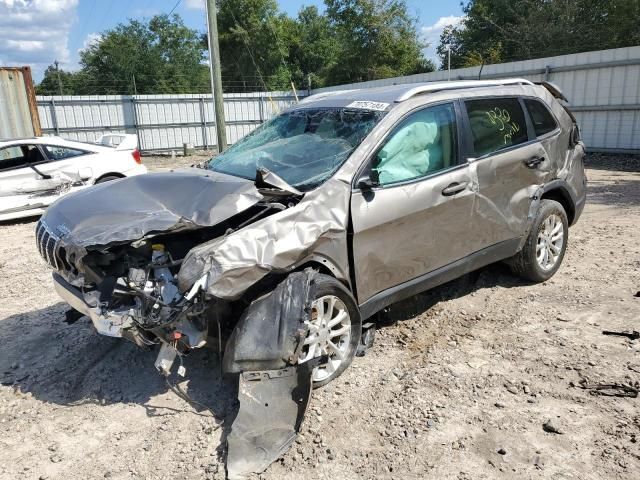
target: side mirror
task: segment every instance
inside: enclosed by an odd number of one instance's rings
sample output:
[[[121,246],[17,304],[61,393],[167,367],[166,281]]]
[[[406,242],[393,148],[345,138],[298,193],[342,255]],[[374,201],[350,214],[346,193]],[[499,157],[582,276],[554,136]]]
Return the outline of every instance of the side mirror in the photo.
[[[374,187],[379,186],[377,182],[371,179],[372,178],[368,175],[364,175],[358,179],[356,186],[361,190],[364,191],[369,191],[373,189]]]
[[[42,180],[48,180],[52,179],[52,176],[48,174],[46,174],[42,172],[32,164],[28,162],[27,161],[27,166],[33,170],[40,176]]]

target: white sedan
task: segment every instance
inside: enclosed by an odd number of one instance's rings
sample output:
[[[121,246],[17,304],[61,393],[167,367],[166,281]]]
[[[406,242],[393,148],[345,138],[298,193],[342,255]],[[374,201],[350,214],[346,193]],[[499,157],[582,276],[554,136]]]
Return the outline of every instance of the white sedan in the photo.
[[[147,173],[147,169],[142,163],[140,154],[136,147],[137,143],[137,135],[114,135],[101,136],[98,144],[87,143],[65,140],[58,137],[39,137],[0,141],[0,221],[38,215],[44,212],[46,207],[65,194],[95,184],[120,178]]]

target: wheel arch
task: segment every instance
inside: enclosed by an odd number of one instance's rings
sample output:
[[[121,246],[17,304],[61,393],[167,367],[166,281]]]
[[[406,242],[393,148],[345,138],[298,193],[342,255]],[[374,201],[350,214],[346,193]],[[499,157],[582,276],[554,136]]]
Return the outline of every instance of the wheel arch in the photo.
[[[125,175],[119,172],[108,172],[101,175],[97,178],[95,179],[94,184],[98,183],[99,182],[103,179],[107,177],[112,177],[125,178]]]
[[[336,279],[346,287],[353,296],[353,291],[349,279],[343,275],[341,271],[333,262],[326,258],[321,256],[315,256],[306,260],[294,269],[294,271],[301,271],[307,268],[312,268],[323,274],[330,276]]]
[[[573,225],[576,215],[576,203],[566,182],[562,180],[555,180],[545,185],[541,200],[546,199],[556,201],[562,205],[567,215],[569,225]]]

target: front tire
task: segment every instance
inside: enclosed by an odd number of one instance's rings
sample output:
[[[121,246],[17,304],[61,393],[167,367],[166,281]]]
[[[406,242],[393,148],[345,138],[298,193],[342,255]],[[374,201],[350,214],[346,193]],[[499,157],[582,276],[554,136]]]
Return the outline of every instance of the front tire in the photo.
[[[342,374],[351,363],[355,355],[361,336],[361,320],[358,307],[353,297],[346,287],[333,277],[319,273],[316,282],[316,292],[312,307],[312,318],[308,323],[309,329],[300,358],[300,363],[307,361],[320,356],[327,356],[328,360],[314,369],[312,374],[313,388],[322,387]]]
[[[568,221],[566,212],[561,204],[553,200],[543,199],[540,203],[538,213],[522,250],[510,259],[509,263],[514,273],[527,280],[534,282],[544,282],[553,276],[560,267],[565,254],[568,238]]]

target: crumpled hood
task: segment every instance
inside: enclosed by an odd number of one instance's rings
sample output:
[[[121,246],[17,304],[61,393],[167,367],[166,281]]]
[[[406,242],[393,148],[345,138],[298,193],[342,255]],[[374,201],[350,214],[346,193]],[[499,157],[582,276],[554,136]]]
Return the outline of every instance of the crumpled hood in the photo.
[[[177,171],[134,176],[97,185],[63,197],[49,207],[42,218],[48,229],[61,237],[64,244],[74,250],[81,250],[90,246],[99,246],[136,240],[152,232],[157,232],[197,228],[215,225],[253,206],[263,198],[251,181],[206,170],[191,168]]]

